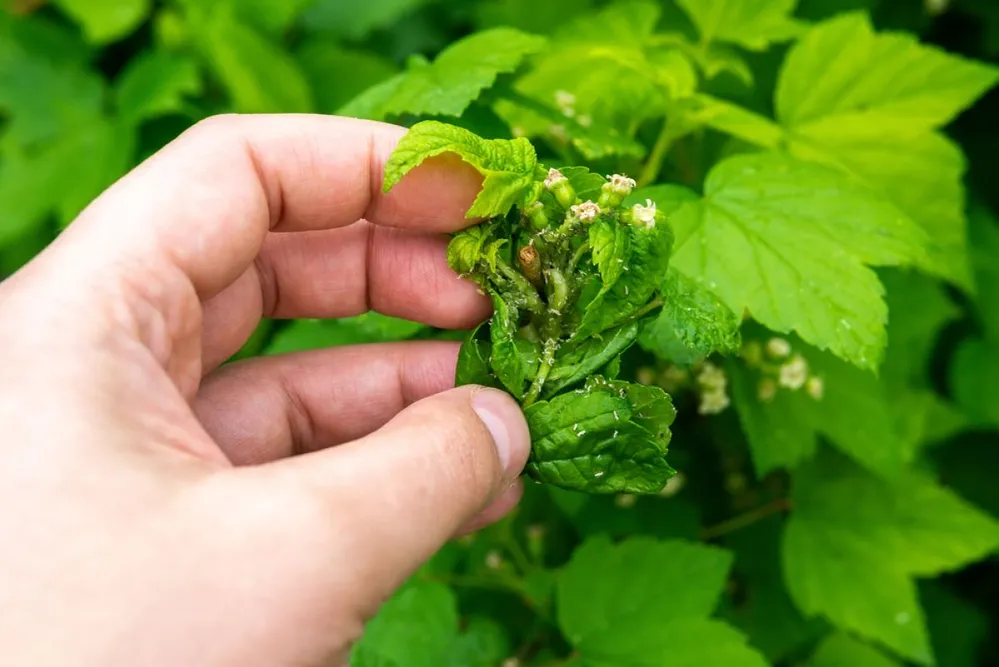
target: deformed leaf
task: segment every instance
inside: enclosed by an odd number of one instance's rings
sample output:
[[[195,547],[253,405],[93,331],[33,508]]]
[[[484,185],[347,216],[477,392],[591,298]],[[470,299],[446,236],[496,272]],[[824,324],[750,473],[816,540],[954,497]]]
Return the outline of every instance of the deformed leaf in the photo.
[[[678,364],[689,364],[716,352],[727,354],[736,353],[741,347],[740,318],[707,289],[672,268],[667,274],[662,290],[664,305],[658,317],[644,328],[640,341],[643,346],[663,358]]]
[[[536,479],[565,488],[596,493],[617,492],[653,493],[659,491],[674,472],[665,459],[669,437],[668,428],[662,438],[642,424],[638,409],[621,383],[608,383],[596,375],[581,389],[556,396],[549,401],[540,401],[529,406],[525,410],[534,445],[527,472]],[[660,415],[653,423],[660,427],[672,410],[670,397],[656,388],[652,401],[642,407],[643,414]]]
[[[589,227],[589,240],[592,250],[593,261],[600,273],[604,289],[611,289],[623,273],[631,258],[631,232],[630,228],[602,218]]]
[[[531,186],[537,164],[534,148],[526,139],[502,140],[485,140],[467,130],[435,121],[424,121],[413,126],[401,140],[386,165],[383,189],[386,193],[399,182],[407,173],[427,159],[445,153],[455,153],[485,176],[482,189],[466,217],[490,217],[505,214]]]
[[[584,380],[604,367],[634,343],[638,335],[639,326],[637,322],[632,322],[603,333],[600,338],[590,338],[576,345],[567,345],[560,349],[556,357],[556,363],[549,375],[545,388],[545,394],[551,396]]]

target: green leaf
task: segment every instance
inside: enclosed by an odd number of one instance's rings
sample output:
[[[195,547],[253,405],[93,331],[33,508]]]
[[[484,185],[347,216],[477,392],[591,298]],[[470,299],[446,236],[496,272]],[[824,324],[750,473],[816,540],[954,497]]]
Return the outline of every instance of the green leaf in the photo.
[[[598,338],[590,338],[575,346],[563,345],[557,353],[555,364],[548,377],[544,390],[545,396],[551,396],[584,380],[604,367],[633,344],[638,336],[639,326],[637,322],[632,322],[604,333]]]
[[[627,260],[623,257],[611,257],[607,264],[619,263],[622,273],[610,284],[604,283],[595,298],[583,304],[583,319],[574,337],[581,339],[598,334],[606,329],[636,317],[657,291],[666,274],[673,245],[673,233],[668,224],[657,223],[650,227],[630,225],[623,227],[631,240],[627,245],[629,251]],[[626,245],[620,244],[614,249],[620,253]],[[599,266],[600,258],[596,258]]]
[[[303,14],[302,23],[309,30],[323,32],[353,40],[363,39],[373,31],[387,26],[426,4],[430,0],[368,0],[362,3],[349,3],[342,0],[318,0]]]
[[[858,640],[844,633],[836,633],[825,639],[816,651],[809,663],[809,667],[901,667],[901,663],[890,658],[877,649]]]
[[[921,473],[909,472],[893,484],[886,483],[843,460],[824,457],[799,468],[794,474],[794,512],[786,530],[783,552],[784,571],[793,599],[807,615],[822,615],[840,627],[880,643],[904,657],[921,664],[933,665],[933,656],[912,577],[937,575],[977,560],[999,547],[999,524]]]
[[[510,393],[519,399],[523,399],[529,370],[523,349],[516,339],[518,328],[518,312],[497,295],[493,295],[494,311],[490,324],[491,349],[489,360],[491,369]],[[532,356],[537,357],[537,352]]]
[[[448,245],[447,252],[447,261],[450,268],[460,275],[472,274],[485,267],[495,271],[499,250],[507,244],[507,240],[495,238],[496,227],[488,223],[484,223],[469,227],[455,235]]]
[[[538,34],[549,33],[559,29],[565,17],[591,9],[593,0],[549,0],[539,3],[534,0],[482,0],[474,5],[474,13],[479,27],[485,28],[507,26]]]
[[[103,110],[105,87],[103,79],[85,66],[91,55],[85,46],[74,41],[74,37],[61,28],[34,18],[14,19],[0,11],[0,110],[7,118],[1,143],[8,146],[27,147],[72,131],[99,118]]]
[[[713,41],[729,42],[754,50],[763,50],[772,43],[787,41],[796,37],[802,32],[803,25],[791,17],[798,0],[676,0],[678,4],[686,11],[698,28],[702,43],[707,44]]]
[[[544,48],[546,39],[509,28],[496,28],[469,36],[450,45],[431,63],[417,61],[411,65],[371,117],[377,119],[408,114],[418,116],[459,116],[488,88],[492,86],[498,75],[516,70],[528,55],[536,53]]]
[[[734,579],[731,605],[724,614],[725,619],[747,634],[752,645],[763,653],[773,664],[780,664],[810,645],[826,631],[826,624],[814,619],[805,619],[795,606],[784,583],[780,562],[780,549],[785,521],[779,516],[774,516],[734,532],[724,538],[724,546],[735,554]]]
[[[307,80],[295,60],[275,44],[252,28],[240,23],[223,13],[219,12],[197,22],[197,38],[207,64],[211,67],[231,98],[235,110],[244,113],[273,113],[310,112],[313,108],[312,94]]]
[[[126,36],[135,30],[149,15],[152,5],[151,0],[55,0],[55,4],[81,25],[91,42],[102,44]]]
[[[463,632],[453,644],[448,658],[440,664],[451,667],[493,667],[500,663],[512,653],[509,640],[503,627],[491,618],[476,616],[469,620]]]
[[[485,337],[486,332],[484,325],[480,325],[467,336],[460,349],[456,366],[455,386],[475,384],[500,388],[502,384],[494,377],[489,361],[491,354],[491,344]]]
[[[526,472],[536,479],[565,488],[593,493],[623,492],[642,493],[658,492],[674,473],[665,458],[670,437],[669,427],[675,415],[669,395],[657,388],[649,388],[650,395],[629,394],[627,383],[609,382],[593,375],[582,389],[556,396],[549,401],[540,401],[527,407],[525,413],[532,436],[533,448]]]
[[[748,312],[758,321],[777,332],[795,331],[805,340],[864,368],[876,369],[885,347],[886,310],[881,283],[867,265],[894,265],[914,263],[922,257],[925,234],[886,200],[834,171],[776,154],[752,154],[728,158],[715,166],[707,178],[703,205],[680,207],[671,219],[678,240],[672,264],[688,277],[702,282],[736,313]]]
[[[631,229],[612,221],[601,219],[590,226],[588,231],[590,244],[592,249],[592,258],[600,273],[603,283],[603,289],[610,289],[622,275],[631,258]]]
[[[131,60],[116,82],[115,89],[115,99],[118,112],[123,121],[128,124],[137,124],[142,121],[184,110],[185,98],[198,95],[202,89],[202,82],[196,63],[187,57],[163,51],[148,51]]]
[[[445,153],[453,153],[477,169],[484,177],[483,187],[467,214],[468,218],[504,215],[532,185],[537,159],[533,146],[526,139],[502,140],[485,140],[466,130],[435,121],[424,121],[413,126],[402,139],[386,164],[383,189],[386,193],[409,172],[428,158]]]
[[[350,667],[438,667],[446,663],[458,634],[458,616],[455,596],[449,588],[440,583],[409,583],[383,606],[374,619],[368,623],[362,638],[353,648],[350,659]]]
[[[294,321],[276,334],[264,353],[272,355],[327,348],[337,346],[400,341],[411,338],[425,329],[425,325],[370,312],[354,317],[329,320],[304,319]]]
[[[794,349],[806,359],[809,375],[820,379],[823,387],[821,398],[815,399],[802,389],[795,391],[780,389],[772,401],[766,402],[759,397],[760,375],[738,365],[731,365],[732,391],[757,472],[761,476],[779,467],[792,467],[814,455],[818,434],[827,437],[836,447],[867,468],[892,480],[902,474],[915,455],[915,445],[899,431],[894,405],[897,396],[877,377],[830,355],[795,344]]]
[[[667,273],[662,290],[664,305],[658,317],[642,330],[641,345],[664,359],[683,365],[690,364],[714,353],[729,354],[737,352],[741,348],[740,318],[722,303],[713,293],[671,268]]]
[[[959,150],[941,135],[930,131],[947,123],[999,81],[999,69],[968,60],[919,43],[914,37],[898,33],[875,33],[866,15],[854,12],[817,25],[790,51],[781,71],[775,101],[778,119],[787,129],[793,154],[838,166],[880,188],[929,232],[935,245],[931,251],[929,268],[939,275],[967,286],[968,280],[964,244],[963,188],[960,180],[965,167]]]
[[[221,0],[230,3],[236,16],[242,21],[254,27],[269,33],[280,35],[290,28],[297,17],[309,6],[315,4],[314,0]]]
[[[337,113],[343,106],[371,87],[389,79],[397,73],[398,69],[390,60],[366,51],[346,49],[322,39],[309,39],[296,50],[296,57],[314,92],[317,112],[341,115],[353,115]],[[352,114],[370,118],[373,114]]]
[[[731,563],[731,556],[726,552],[712,547],[680,541],[659,541],[638,537],[616,545],[603,537],[588,540],[576,550],[560,576],[557,589],[557,617],[559,626],[571,644],[575,646],[586,665],[605,666],[626,664],[640,667],[667,664],[685,667],[708,664],[761,667],[766,664],[762,657],[747,647],[744,638],[728,625],[708,618],[721,595]]]
[[[690,94],[696,85],[696,71],[688,58],[674,49],[665,49],[654,41],[654,30],[662,10],[656,2],[633,0],[616,3],[568,22],[556,33],[549,50],[536,59],[531,70],[516,81],[515,88],[517,96],[497,105],[497,111],[522,136],[544,136],[559,144],[571,143],[590,159],[612,154],[642,156],[645,148],[632,141],[635,128],[644,120],[660,116],[665,113],[671,100]]]
[[[903,131],[911,136],[943,126],[999,81],[999,69],[963,58],[919,42],[915,37],[899,33],[875,33],[867,16],[862,13],[850,13],[829,20],[816,26],[791,49],[782,68],[776,95],[777,118],[797,136],[820,139],[828,133],[841,133],[863,124],[870,128],[891,129],[894,136]]]

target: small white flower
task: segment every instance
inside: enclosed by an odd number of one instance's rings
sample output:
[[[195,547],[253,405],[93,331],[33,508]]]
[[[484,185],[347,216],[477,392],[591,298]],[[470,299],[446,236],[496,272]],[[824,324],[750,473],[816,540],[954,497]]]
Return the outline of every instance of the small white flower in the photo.
[[[823,379],[817,376],[812,376],[807,381],[805,385],[806,392],[815,400],[821,400],[824,395],[824,383]]]
[[[778,388],[776,382],[771,378],[768,377],[761,380],[758,386],[757,395],[760,401],[766,403],[772,401],[776,396]]]
[[[550,168],[547,176],[544,182],[545,187],[550,190],[558,183],[566,181],[568,180],[558,169]]]
[[[587,114],[583,114],[576,119],[579,124],[584,127],[590,127],[593,121],[591,116]]]
[[[635,180],[624,175],[619,174],[609,175],[608,178],[611,186],[614,190],[623,192],[628,195],[635,188],[637,184]]]
[[[568,136],[566,132],[565,126],[561,124],[554,124],[549,127],[549,133],[552,137],[558,141],[563,143],[568,140]]]
[[[557,106],[564,112],[567,109],[572,109],[576,102],[576,96],[569,91],[561,90],[555,91],[555,98]]]
[[[501,568],[503,564],[503,559],[498,551],[492,550],[486,556],[485,561],[486,567],[492,570],[497,570]]]
[[[769,356],[775,359],[783,359],[789,356],[791,352],[791,344],[785,339],[777,337],[771,339],[767,342],[766,351]]]
[[[521,661],[516,657],[510,657],[502,663],[501,667],[521,667]]]
[[[709,362],[704,362],[697,377],[698,384],[703,388],[709,390],[719,390],[723,391],[727,385],[727,377],[722,369]]]
[[[599,206],[595,203],[591,201],[587,201],[580,204],[571,206],[571,213],[583,222],[591,222],[597,218],[601,213]]]
[[[632,494],[618,494],[615,499],[615,503],[619,508],[626,509],[633,508],[637,501],[637,497]]]
[[[647,227],[650,228],[655,226],[655,218],[657,210],[656,205],[651,199],[647,199],[645,206],[638,204],[634,205],[632,209],[632,214],[635,220],[642,223]]]
[[[808,367],[807,363],[801,355],[796,355],[780,367],[779,382],[780,386],[793,390],[797,390],[804,386],[808,378]]]
[[[719,414],[729,407],[731,403],[730,399],[723,389],[719,389],[706,392],[701,394],[698,410],[699,414],[705,415],[714,414]]]

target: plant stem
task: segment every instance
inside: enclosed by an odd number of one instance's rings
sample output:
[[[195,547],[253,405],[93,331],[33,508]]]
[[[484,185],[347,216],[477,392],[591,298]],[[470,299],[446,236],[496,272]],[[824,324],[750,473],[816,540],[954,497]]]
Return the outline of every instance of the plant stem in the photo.
[[[554,359],[549,359],[546,355],[542,360],[537,374],[521,406],[526,408],[537,400],[540,395],[541,391],[554,363]]]
[[[524,275],[509,265],[504,259],[499,258],[496,265],[504,277],[511,281],[524,298],[527,309],[534,313],[540,314],[544,312],[545,306],[536,289]]]
[[[655,182],[659,175],[666,157],[676,140],[687,134],[687,129],[676,123],[672,117],[668,117],[665,121],[649,156],[637,180],[638,187],[642,187]]]
[[[475,588],[482,588],[509,592],[521,596],[525,596],[525,592],[519,582],[497,578],[493,579],[479,576],[447,574],[426,575],[425,580],[446,584],[454,587]]]
[[[717,525],[705,528],[701,531],[700,538],[705,541],[710,541],[750,526],[775,514],[789,511],[792,507],[791,501],[786,498],[779,498],[764,505],[736,516]]]
[[[586,252],[590,251],[590,245],[589,241],[584,241],[572,256],[565,272],[568,275],[573,275],[577,266]]]

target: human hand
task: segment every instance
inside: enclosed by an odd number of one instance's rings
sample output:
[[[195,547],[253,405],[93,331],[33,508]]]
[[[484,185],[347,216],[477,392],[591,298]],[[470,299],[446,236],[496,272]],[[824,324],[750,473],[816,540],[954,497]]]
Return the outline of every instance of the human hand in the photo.
[[[0,652],[22,665],[241,665],[342,665],[364,622],[392,592],[451,536],[498,519],[516,503],[522,490],[517,480],[530,448],[527,428],[516,402],[497,390],[452,386],[457,344],[424,342],[333,349],[218,366],[245,342],[261,317],[343,317],[371,309],[447,328],[468,327],[488,316],[489,302],[447,268],[442,233],[458,230],[481,181],[475,171],[444,157],[418,169],[389,195],[380,194],[382,166],[404,130],[383,124],[313,116],[228,116],[201,123],[119,182],[89,207],[52,246],[0,287],[0,413],[5,451],[0,467]]]

